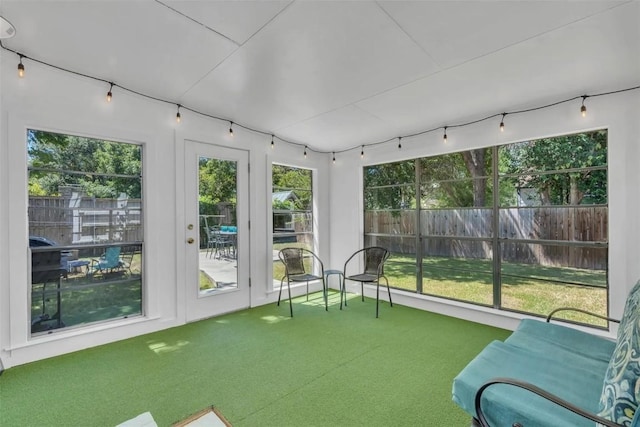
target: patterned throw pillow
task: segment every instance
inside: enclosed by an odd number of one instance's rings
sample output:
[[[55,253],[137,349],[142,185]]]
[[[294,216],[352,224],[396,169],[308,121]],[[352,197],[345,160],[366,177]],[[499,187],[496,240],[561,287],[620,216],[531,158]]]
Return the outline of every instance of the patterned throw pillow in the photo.
[[[606,372],[600,403],[600,411],[598,415],[621,425],[630,426],[640,401],[640,280],[631,291],[627,300],[618,331],[616,346]]]

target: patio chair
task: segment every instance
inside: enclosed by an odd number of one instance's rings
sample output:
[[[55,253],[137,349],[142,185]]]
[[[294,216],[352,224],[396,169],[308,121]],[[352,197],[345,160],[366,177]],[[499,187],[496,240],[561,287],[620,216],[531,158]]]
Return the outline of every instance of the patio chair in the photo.
[[[137,251],[139,250],[139,246],[129,246],[122,248],[120,258],[121,267],[125,270],[128,270],[130,275],[133,274],[132,266],[133,264],[133,259]]]
[[[307,299],[308,301],[309,287],[309,281],[316,280],[322,280],[323,292],[323,296],[325,304],[325,310],[328,311],[328,302],[326,285],[325,284],[323,263],[316,254],[311,251],[301,248],[283,248],[279,253],[279,257],[285,267],[285,276],[282,278],[277,305],[280,305],[281,296],[284,280],[287,279],[290,308],[290,314],[293,318],[290,283],[293,282],[306,282],[307,290],[306,288]],[[320,274],[317,275],[307,272],[304,262],[306,257],[311,260],[317,262],[320,268]]]
[[[235,242],[237,230],[237,227],[225,226],[212,226],[213,245],[214,249],[212,251],[214,258],[222,259],[223,257],[227,258],[231,258],[235,257]]]
[[[100,273],[104,274],[107,273],[111,273],[119,271],[125,271],[126,267],[124,262],[120,258],[121,246],[106,247],[105,253],[98,259],[93,259],[91,266],[91,274]]]
[[[357,251],[349,257],[344,266],[343,272],[345,280],[357,281],[361,283],[361,289],[362,301],[364,301],[364,292],[363,287],[364,283],[376,283],[376,318],[379,318],[379,293],[380,279],[384,279],[387,287],[390,305],[392,308],[392,300],[388,281],[384,273],[384,264],[390,255],[389,251],[381,247],[368,247]],[[356,274],[348,274],[347,269],[354,266],[361,258],[362,255],[364,258],[364,272]],[[341,308],[342,306],[342,294],[341,296]]]
[[[209,226],[208,221],[206,217],[201,215],[200,218],[200,225],[201,229],[204,233],[204,237],[206,237],[206,250],[205,255],[210,257],[214,254],[215,246],[215,226]]]

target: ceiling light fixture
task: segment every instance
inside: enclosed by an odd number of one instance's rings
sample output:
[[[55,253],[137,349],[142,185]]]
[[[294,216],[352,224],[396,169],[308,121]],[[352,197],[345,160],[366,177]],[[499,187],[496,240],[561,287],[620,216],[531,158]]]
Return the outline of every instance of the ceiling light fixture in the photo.
[[[402,147],[401,141],[402,137],[398,137],[398,149],[400,150]]]
[[[334,165],[336,162],[335,152],[332,153],[333,156],[332,161]]]
[[[181,122],[181,117],[180,110],[181,106],[182,105],[178,104],[177,105],[176,122],[179,123]]]
[[[504,119],[507,114],[508,113],[502,113],[502,119],[500,123],[500,131],[503,132],[504,132],[505,125],[504,123]]]
[[[112,90],[115,84],[110,82],[110,87],[106,97],[107,102],[109,102],[110,103],[112,99]]]
[[[587,111],[587,109],[585,105],[584,104],[585,101],[588,96],[589,95],[583,95],[582,98],[582,103],[580,111],[581,111],[581,115],[582,117],[586,117]]]
[[[19,63],[17,67],[18,71],[18,76],[21,78],[23,78],[25,73],[25,68],[22,62],[24,55],[20,54],[19,55]]]
[[[272,133],[271,138],[271,149],[274,149],[274,136]]]
[[[364,145],[361,146],[361,151],[360,156],[362,160],[364,157]]]
[[[307,147],[306,144],[304,148],[304,153],[303,153],[305,160],[307,157]]]
[[[233,128],[232,130],[233,123],[231,120],[230,122],[229,135],[232,136],[233,136]]]
[[[0,49],[18,55],[20,59],[18,69],[20,78],[24,76],[25,68],[22,59],[29,59],[43,65],[80,77],[104,83],[110,83],[110,88],[106,98],[109,103],[112,97],[112,88],[117,86],[122,90],[149,100],[160,101],[168,104],[177,105],[174,101],[159,98],[109,82],[101,78],[69,69],[35,58],[31,58],[0,43]],[[576,96],[529,108],[491,115],[470,121],[458,123],[451,126],[456,128],[469,126],[503,115],[503,122],[506,114],[521,114],[554,107],[560,104],[582,98],[582,104],[580,110],[582,116],[586,117],[587,109],[585,105],[586,98],[599,97],[640,90],[640,85],[609,91]],[[9,24],[0,15],[0,39],[9,37],[15,32],[15,28]],[[208,118],[222,122],[231,122],[227,119],[189,108],[187,109]],[[442,126],[426,129],[404,137],[413,137],[438,131]],[[266,135],[274,135],[256,128],[245,126],[240,126],[247,130]],[[364,146],[376,145],[396,138],[384,141],[362,144],[361,156],[364,157]],[[302,146],[302,144],[278,137],[283,142],[297,146]],[[444,126],[444,142],[447,143],[447,132],[448,126]],[[357,145],[340,151],[341,152],[355,150]],[[313,150],[319,153],[330,153],[326,151]],[[233,134],[232,125],[229,132]]]

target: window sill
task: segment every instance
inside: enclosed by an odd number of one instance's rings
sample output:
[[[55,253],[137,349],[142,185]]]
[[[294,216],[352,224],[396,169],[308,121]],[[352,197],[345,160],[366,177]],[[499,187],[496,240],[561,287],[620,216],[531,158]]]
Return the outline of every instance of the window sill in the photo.
[[[64,329],[57,332],[54,330],[50,333],[46,333],[29,337],[26,343],[15,345],[5,349],[5,351],[13,351],[67,339],[96,333],[101,331],[112,330],[117,328],[150,322],[159,320],[161,317],[146,317],[140,316],[137,317],[107,321],[91,326],[81,327],[65,330]]]

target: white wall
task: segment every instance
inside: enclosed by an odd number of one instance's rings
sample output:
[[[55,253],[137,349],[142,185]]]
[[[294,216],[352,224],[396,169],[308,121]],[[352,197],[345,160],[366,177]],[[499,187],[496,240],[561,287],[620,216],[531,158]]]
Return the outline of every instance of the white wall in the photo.
[[[397,141],[365,149],[365,158],[360,160],[360,148],[336,156],[337,162],[331,170],[330,184],[331,204],[330,208],[331,228],[331,264],[338,265],[362,245],[362,185],[344,185],[345,182],[362,183],[362,166],[433,155],[594,129],[608,128],[609,178],[609,252],[610,314],[617,318],[621,317],[627,292],[640,277],[640,253],[638,220],[640,204],[638,186],[640,179],[639,157],[640,129],[638,122],[640,107],[640,90],[624,93],[587,99],[588,114],[584,119],[580,114],[581,100],[534,112],[506,116],[504,134],[499,131],[500,118],[465,127],[448,129],[448,144],[443,144],[443,130],[413,138],[403,138],[401,151],[397,147]],[[428,310],[510,329],[515,327],[521,315],[404,292],[398,292],[396,302]],[[529,108],[547,104],[557,100],[541,100],[540,102],[522,106],[505,106],[505,110]],[[464,118],[452,117],[450,124],[464,122]],[[431,128],[440,124],[429,123],[426,117],[425,128]],[[374,296],[372,287],[368,291]]]
[[[105,102],[108,85],[74,76],[35,64],[29,65],[25,79],[17,79],[14,59],[3,52],[0,63],[1,116],[0,125],[0,264],[0,355],[4,368],[182,324],[186,317],[183,244],[184,240],[184,169],[181,157],[185,138],[248,150],[251,164],[250,184],[250,247],[251,305],[255,306],[275,301],[277,295],[272,291],[270,234],[271,210],[271,163],[276,162],[314,169],[316,206],[328,205],[326,155],[310,152],[305,160],[301,148],[277,142],[275,149],[271,150],[269,136],[253,133],[234,126],[234,138],[227,137],[229,123],[203,118],[183,110],[181,124],[175,124],[176,106],[152,101],[114,89],[112,103]],[[72,330],[61,330],[47,336],[29,337],[29,302],[26,144],[26,128],[33,128],[78,135],[143,144],[145,235],[145,317],[108,322],[95,327]],[[328,215],[322,209],[318,214],[317,233],[322,256],[328,257]]]
[[[580,117],[578,102],[528,114],[507,116],[505,133],[498,133],[498,120],[449,131],[449,143],[445,146],[440,132],[402,141],[404,147],[399,151],[395,142],[365,149],[365,160],[360,159],[359,149],[336,155],[336,165],[331,164],[331,154],[309,153],[307,160],[302,157],[302,148],[277,142],[275,150],[270,150],[270,137],[236,129],[233,141],[225,137],[229,124],[198,117],[185,111],[179,129],[175,123],[175,106],[150,101],[115,90],[112,104],[107,104],[104,99],[107,89],[105,85],[34,64],[30,65],[24,80],[15,76],[15,60],[2,53],[0,64],[0,280],[0,357],[4,368],[181,324],[185,318],[184,256],[181,252],[184,220],[180,203],[184,179],[177,155],[181,152],[182,136],[197,135],[213,143],[250,150],[251,248],[252,306],[273,302],[277,296],[270,291],[271,275],[271,196],[270,164],[274,162],[313,169],[318,225],[317,234],[321,256],[327,268],[341,268],[345,260],[362,243],[362,165],[385,162],[603,127],[609,128],[610,262],[610,312],[615,317],[621,314],[627,290],[640,276],[637,216],[640,206],[637,187],[639,181],[638,160],[640,99],[637,92],[588,99],[589,115],[584,119]],[[25,131],[27,127],[144,144],[144,176],[147,309],[145,318],[104,323],[98,327],[59,332],[43,337],[29,338],[26,162]],[[518,316],[484,308],[396,291],[395,302],[508,328],[515,326]],[[453,123],[461,118],[451,117]]]

